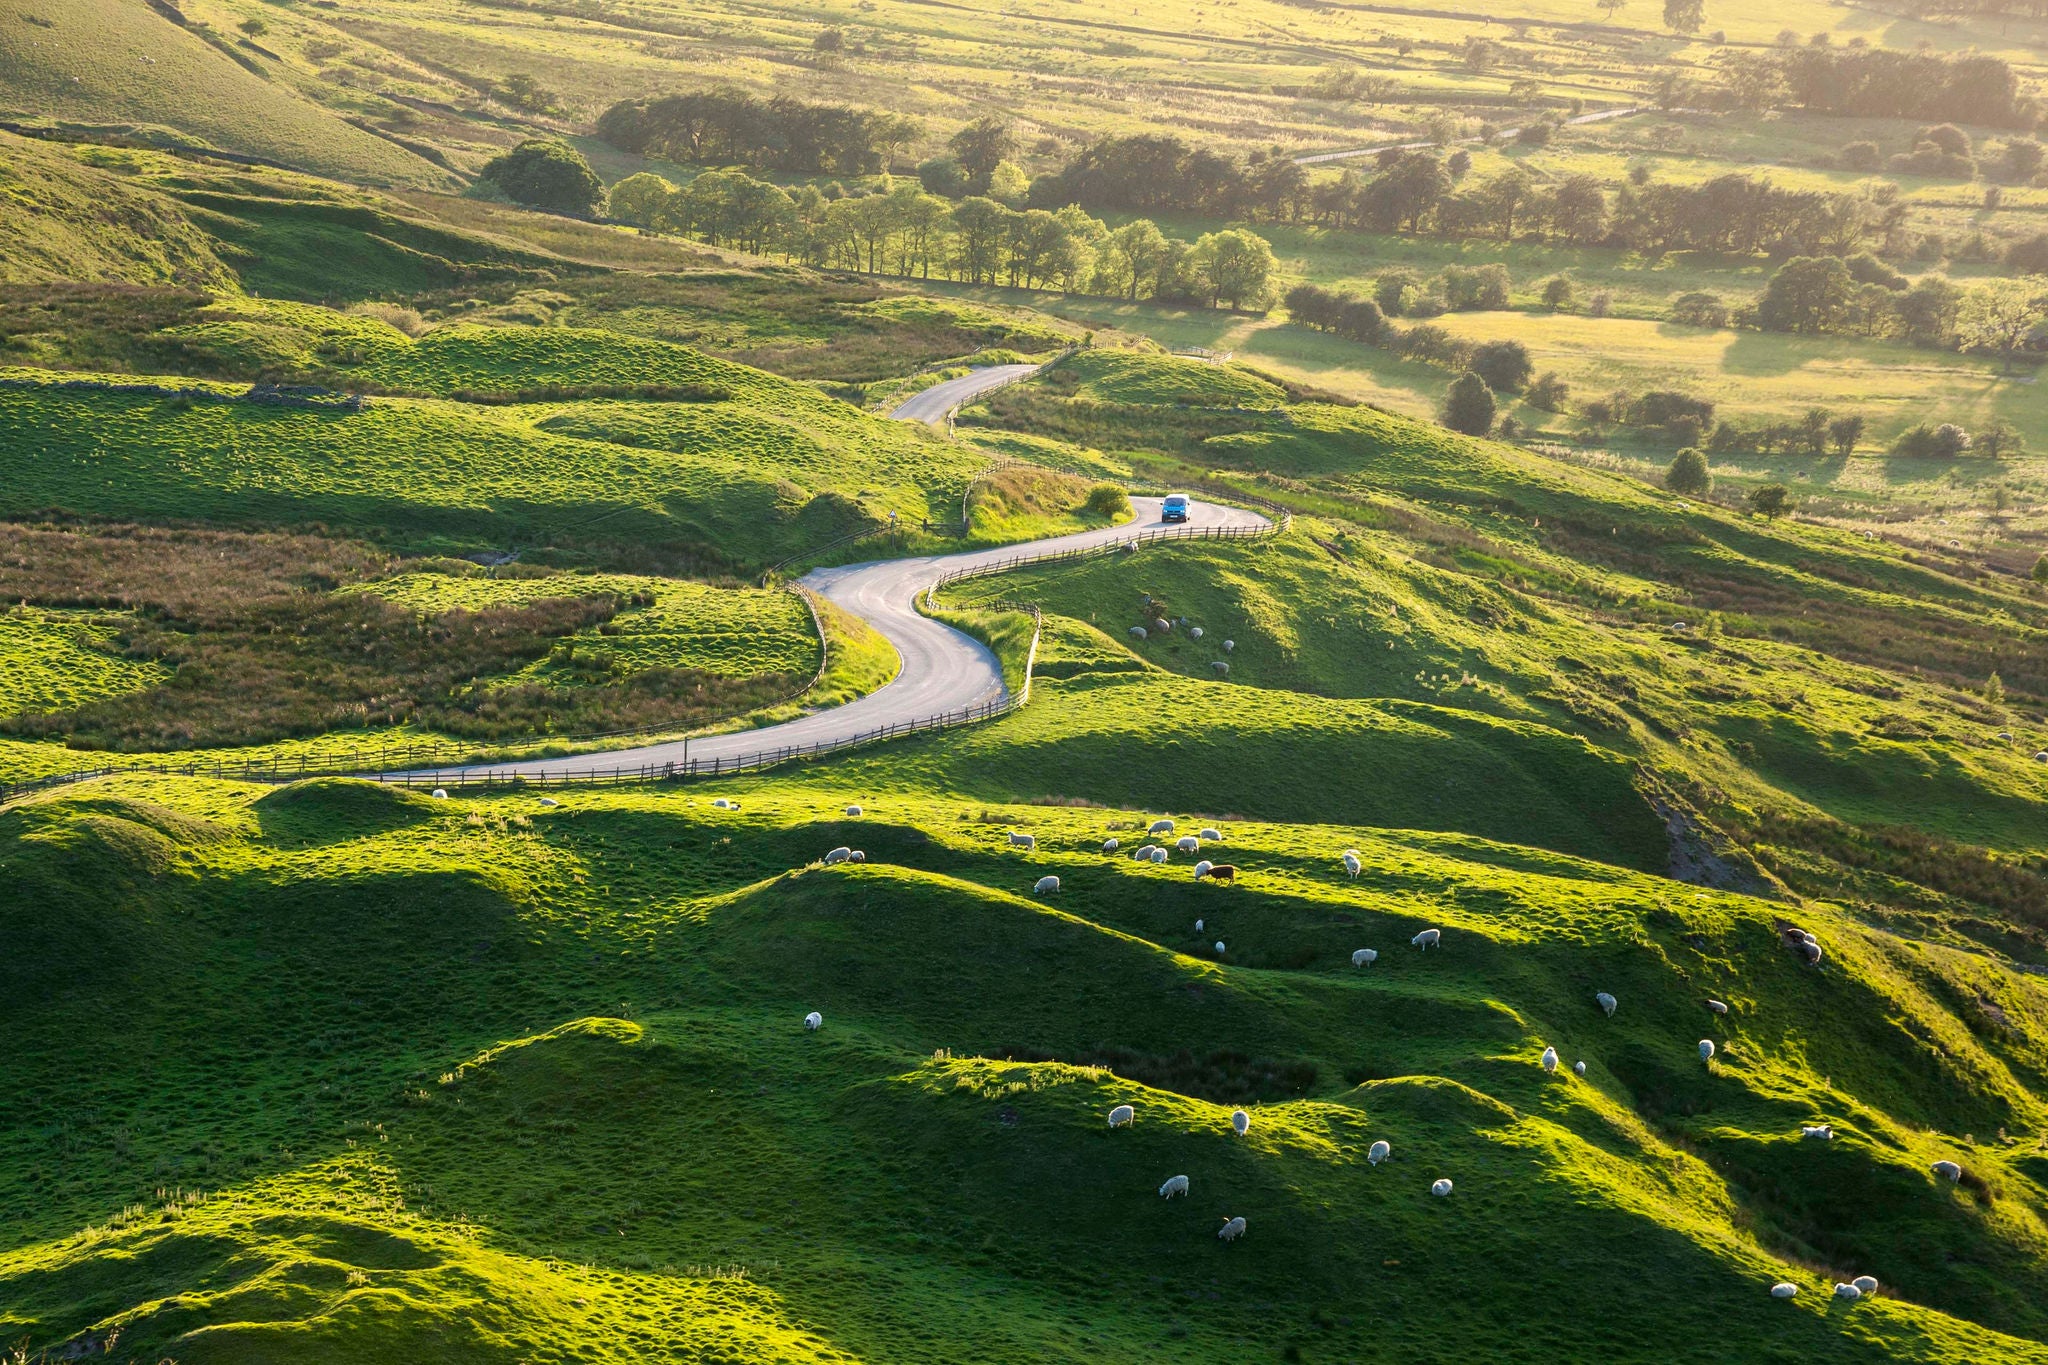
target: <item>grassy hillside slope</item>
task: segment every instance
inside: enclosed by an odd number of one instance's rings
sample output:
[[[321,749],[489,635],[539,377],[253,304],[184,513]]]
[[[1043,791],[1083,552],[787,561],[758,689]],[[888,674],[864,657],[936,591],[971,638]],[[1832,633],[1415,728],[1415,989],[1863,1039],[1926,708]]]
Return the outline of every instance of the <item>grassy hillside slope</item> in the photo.
[[[412,152],[352,125],[299,95],[261,52],[231,35],[175,23],[150,6],[99,0],[37,0],[33,8],[17,7],[0,22],[0,112],[19,117],[174,131],[190,145],[214,147],[345,180],[374,184],[444,188],[454,184],[453,175]]]
[[[84,165],[68,153],[31,139],[0,132],[0,284],[85,280],[145,285],[172,284],[213,287],[229,284],[233,278],[204,234],[162,196],[128,186],[113,174]]]
[[[711,811],[707,790],[576,793],[554,811],[519,796],[446,804],[344,781],[275,790],[134,778],[37,799],[0,813],[0,859],[23,894],[5,905],[5,1081],[17,1104],[0,1165],[0,1324],[37,1349],[119,1332],[120,1349],[193,1361],[427,1353],[454,1360],[735,1358],[945,1360],[1480,1358],[1660,1358],[1679,1339],[1695,1359],[2040,1360],[2047,1258],[2036,1214],[2044,1001],[2033,981],[1983,960],[1874,933],[1819,905],[1798,913],[1830,953],[1816,972],[1779,945],[1782,908],[1497,844],[1324,826],[1231,821],[1214,852],[1245,869],[1235,888],[1095,852],[1134,812],[970,805],[871,790],[863,822],[840,820],[841,794],[783,784],[742,791],[744,813]],[[1830,1303],[1831,1279],[1868,1271],[1887,1285],[1874,1303]],[[804,867],[849,838],[870,852],[863,868]],[[1589,1073],[1546,1078],[1534,1061],[1546,1043]],[[1926,1174],[1947,1156],[1970,1173],[1963,1189]],[[1036,856],[1005,851],[1005,827],[1035,832]],[[1025,894],[1043,871],[1064,877],[1056,901]],[[1800,1142],[1798,1124],[1827,1120],[1835,1143]],[[1189,1198],[1162,1202],[1159,1181],[1190,1174]],[[1421,926],[1445,929],[1436,952],[1405,946]],[[1102,1116],[1133,1102],[1137,1125],[1111,1133]],[[1440,1310],[1447,1283],[1468,1299],[1455,1325]],[[1356,882],[1335,865],[1346,844],[1366,862]],[[1227,1216],[1250,1225],[1234,1247],[1214,1237]],[[1252,1110],[1250,1136],[1229,1135],[1230,1107]],[[1792,1304],[1764,1293],[1780,1277],[1803,1286]],[[122,1011],[78,1008],[117,990]]]

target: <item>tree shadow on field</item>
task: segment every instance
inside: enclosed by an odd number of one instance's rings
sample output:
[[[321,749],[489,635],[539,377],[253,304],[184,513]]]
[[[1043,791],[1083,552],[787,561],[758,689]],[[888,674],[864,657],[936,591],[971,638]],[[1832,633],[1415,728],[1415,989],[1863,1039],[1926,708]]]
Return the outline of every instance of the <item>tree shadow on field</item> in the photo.
[[[1739,333],[1722,353],[1721,366],[1724,373],[1733,376],[1777,376],[1796,372],[1815,356],[1816,351],[1828,344],[1825,338],[1798,337],[1786,334]]]

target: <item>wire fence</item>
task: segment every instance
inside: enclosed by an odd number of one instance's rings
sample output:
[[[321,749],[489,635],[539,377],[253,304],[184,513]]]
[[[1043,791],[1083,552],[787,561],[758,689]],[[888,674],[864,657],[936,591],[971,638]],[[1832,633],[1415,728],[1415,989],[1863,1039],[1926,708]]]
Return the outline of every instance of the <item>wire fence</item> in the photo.
[[[969,706],[808,744],[769,745],[741,755],[686,756],[674,760],[607,767],[572,768],[559,766],[564,760],[541,758],[478,760],[475,746],[439,740],[330,754],[319,751],[251,760],[106,765],[14,783],[0,782],[0,804],[39,790],[115,775],[140,774],[283,783],[324,776],[354,776],[399,786],[456,789],[619,784],[733,775],[821,757],[869,744],[985,722],[1028,705],[1036,657],[1043,634],[1043,611],[1037,604],[999,601],[974,604],[978,610],[1020,611],[1033,617],[1033,632],[1019,689]],[[936,596],[941,588],[1034,565],[1078,560],[1129,552],[1144,544],[1198,540],[1251,540],[1277,535],[1292,527],[1292,515],[1283,506],[1236,494],[1273,512],[1275,518],[1259,525],[1161,527],[1124,539],[1076,549],[1019,554],[939,574],[922,594],[927,609],[936,609]],[[630,736],[637,732],[623,731],[604,735],[561,738],[558,742]],[[803,592],[824,641],[815,605]]]

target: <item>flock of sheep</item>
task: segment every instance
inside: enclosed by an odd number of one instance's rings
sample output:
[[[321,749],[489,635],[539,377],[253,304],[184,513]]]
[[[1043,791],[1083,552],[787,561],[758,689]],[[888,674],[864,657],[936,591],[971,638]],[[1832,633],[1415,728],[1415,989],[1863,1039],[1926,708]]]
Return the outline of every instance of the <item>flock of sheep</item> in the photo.
[[[1810,965],[1818,966],[1824,955],[1813,934],[1788,925],[1782,930],[1786,945]],[[1868,1275],[1834,1285],[1835,1298],[1854,1300],[1876,1293],[1880,1282]],[[1174,841],[1173,850],[1187,855],[1199,852],[1204,841],[1220,841],[1221,830],[1209,826],[1196,835],[1181,836]],[[1237,867],[1205,860],[1194,865],[1195,880],[1235,881]],[[1148,843],[1130,853],[1132,860],[1155,864],[1166,863],[1170,855],[1165,846]],[[1169,1177],[1157,1191],[1165,1199],[1189,1194],[1189,1176],[1182,1174]],[[1432,926],[1413,935],[1410,946],[1422,951],[1442,945],[1442,930]],[[1126,1102],[1111,1109],[1107,1121],[1112,1130],[1135,1123],[1135,1106]],[[1952,1160],[1935,1161],[1931,1173],[1954,1184],[1962,1179],[1964,1169]],[[1231,1243],[1247,1231],[1245,1217],[1227,1217],[1217,1237]],[[865,853],[843,846],[828,852],[824,864],[865,861]],[[1339,861],[1348,877],[1355,879],[1362,869],[1362,856],[1357,849],[1345,849]],[[1832,1141],[1835,1135],[1830,1124],[1802,1125],[1803,1139]],[[1538,1063],[1547,1076],[1556,1073],[1561,1061],[1554,1045],[1544,1047]],[[1391,1156],[1391,1144],[1380,1139],[1372,1144],[1366,1160],[1375,1168]],[[1370,967],[1380,956],[1376,949],[1362,946],[1350,955],[1352,967]],[[1062,885],[1058,875],[1044,875],[1034,883],[1034,895],[1056,894]],[[1148,837],[1173,837],[1176,826],[1171,818],[1153,820],[1147,831]],[[1595,1004],[1611,1019],[1618,1008],[1618,998],[1605,990],[1594,993]],[[1012,831],[1007,836],[1008,847],[1036,851],[1036,836]],[[1251,1117],[1241,1109],[1233,1111],[1229,1122],[1236,1136],[1248,1134]],[[1779,1281],[1769,1291],[1774,1298],[1789,1299],[1798,1295],[1798,1285]],[[1713,1039],[1700,1039],[1697,1051],[1702,1062],[1711,1062],[1718,1051]],[[1452,1180],[1440,1177],[1431,1183],[1432,1196],[1447,1197],[1454,1189]],[[1714,1015],[1728,1015],[1729,1005],[1711,997],[1703,1002]],[[822,1016],[814,1011],[805,1016],[804,1028],[814,1031],[822,1026]],[[1119,852],[1120,841],[1111,836],[1100,847],[1105,855]],[[1570,1068],[1575,1076],[1585,1078],[1588,1064],[1580,1059]],[[1221,939],[1212,944],[1217,957],[1225,955],[1227,945]],[[864,813],[859,805],[849,805],[844,814],[854,818]],[[1196,919],[1195,930],[1201,934],[1206,920]]]

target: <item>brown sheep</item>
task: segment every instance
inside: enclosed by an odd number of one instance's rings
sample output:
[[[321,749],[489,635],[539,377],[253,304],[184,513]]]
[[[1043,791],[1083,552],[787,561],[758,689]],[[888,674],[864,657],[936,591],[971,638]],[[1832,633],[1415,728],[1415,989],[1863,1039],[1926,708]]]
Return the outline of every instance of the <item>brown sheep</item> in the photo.
[[[1206,874],[1207,879],[1224,882],[1234,882],[1238,869],[1232,864],[1217,864],[1210,867]]]

